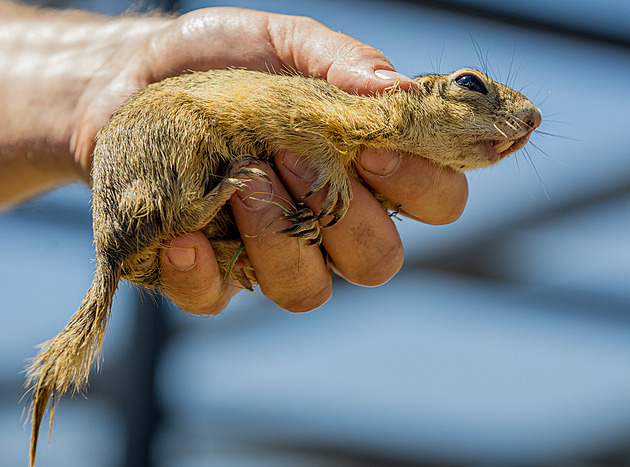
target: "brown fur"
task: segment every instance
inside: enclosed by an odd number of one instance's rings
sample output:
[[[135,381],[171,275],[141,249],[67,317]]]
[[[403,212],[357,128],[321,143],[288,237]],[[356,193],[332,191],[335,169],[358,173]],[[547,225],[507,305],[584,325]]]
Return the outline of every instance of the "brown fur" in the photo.
[[[314,243],[320,240],[320,219],[331,214],[333,224],[345,214],[352,195],[349,183],[353,160],[362,147],[388,148],[412,153],[458,171],[488,166],[523,146],[541,119],[539,110],[518,92],[494,82],[478,71],[466,69],[447,75],[427,75],[416,78],[417,89],[371,97],[346,94],[322,80],[231,69],[188,74],[153,84],[127,101],[99,133],[93,160],[93,227],[97,256],[94,280],[76,314],[62,332],[44,344],[28,368],[28,385],[32,393],[32,429],[30,461],[33,466],[39,427],[49,398],[53,396],[53,408],[59,397],[69,389],[76,391],[84,387],[93,362],[98,356],[107,325],[113,296],[121,277],[145,286],[160,288],[158,251],[166,240],[186,232],[203,230],[213,244],[222,269],[251,290],[253,274],[243,250],[237,267],[231,268],[240,240],[226,201],[248,178],[265,176],[260,170],[244,167],[240,160],[250,158],[269,161],[275,152],[285,150],[300,154],[320,173],[310,192],[326,187],[328,191],[320,216],[314,216],[310,210],[287,207],[287,217],[296,224],[288,233]],[[486,94],[457,83],[461,76],[473,76],[486,87]],[[510,140],[518,141],[499,155],[491,148]]]

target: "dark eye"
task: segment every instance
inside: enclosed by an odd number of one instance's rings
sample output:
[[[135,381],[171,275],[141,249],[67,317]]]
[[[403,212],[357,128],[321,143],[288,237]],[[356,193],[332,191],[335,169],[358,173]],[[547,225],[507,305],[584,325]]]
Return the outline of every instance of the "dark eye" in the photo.
[[[478,78],[473,75],[464,75],[454,80],[457,84],[470,90],[478,92],[486,95],[488,91],[484,85]]]

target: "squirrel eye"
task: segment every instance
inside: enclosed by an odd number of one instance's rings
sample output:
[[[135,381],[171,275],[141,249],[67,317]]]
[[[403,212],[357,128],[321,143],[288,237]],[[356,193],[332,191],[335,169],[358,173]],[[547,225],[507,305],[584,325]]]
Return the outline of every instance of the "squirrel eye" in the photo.
[[[487,90],[483,83],[476,77],[473,75],[464,75],[454,80],[458,85],[466,88],[470,90],[484,94],[487,94]]]

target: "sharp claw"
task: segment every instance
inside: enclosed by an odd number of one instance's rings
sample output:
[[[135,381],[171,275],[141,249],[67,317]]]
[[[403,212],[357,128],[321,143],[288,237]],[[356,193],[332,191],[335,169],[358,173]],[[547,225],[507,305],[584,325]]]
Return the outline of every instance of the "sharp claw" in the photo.
[[[342,217],[342,215],[340,214],[335,214],[332,219],[326,224],[322,227],[331,227],[338,223],[338,222]]]
[[[314,214],[310,208],[305,207],[293,212],[285,214],[286,219],[292,222],[292,225],[280,231],[280,233],[286,234],[292,237],[301,238],[309,241],[309,245],[313,243],[319,244],[322,240],[317,240],[320,236],[320,228],[317,217]]]
[[[319,234],[319,226],[313,226],[313,224],[307,225],[301,224],[297,224],[279,232],[280,233],[286,234],[293,237],[309,238],[313,236],[308,234]]]
[[[294,237],[308,239],[314,238],[313,235],[319,235],[319,229],[317,228],[311,228],[306,230],[302,230],[295,232],[290,233],[287,235]]]
[[[290,235],[298,233],[303,230],[303,226],[299,224],[293,224],[295,225],[291,225],[291,226],[279,231],[279,233],[288,234]]]
[[[290,213],[285,215],[285,218],[291,221],[296,222],[308,222],[315,221],[316,217],[310,209],[307,211]]]
[[[307,245],[309,246],[316,245],[314,246],[318,246],[322,243],[323,237],[320,235],[317,236],[319,237],[311,239],[307,241]]]
[[[309,190],[303,197],[303,198],[307,198],[323,188],[326,185],[327,181],[325,180],[320,180],[322,181],[317,181],[313,184]]]
[[[266,172],[260,169],[251,167],[242,167],[235,171],[231,178],[238,179],[243,179],[241,178],[250,179],[257,179],[265,181],[270,183],[270,179]]]

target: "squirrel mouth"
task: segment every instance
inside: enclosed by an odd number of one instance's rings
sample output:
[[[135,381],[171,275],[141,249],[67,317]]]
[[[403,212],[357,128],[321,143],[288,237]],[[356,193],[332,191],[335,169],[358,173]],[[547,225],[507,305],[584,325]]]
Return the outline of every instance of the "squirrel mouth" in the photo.
[[[491,140],[483,140],[478,142],[479,147],[484,155],[484,158],[487,160],[486,165],[492,165],[523,148],[527,143],[533,131],[533,129],[512,139],[507,138]]]
[[[526,145],[533,130],[531,130],[523,136],[519,138],[508,140],[495,140],[492,146],[492,150],[500,160],[515,152],[516,152],[522,148]]]
[[[515,140],[507,140],[509,141],[501,142],[497,143],[493,145],[493,150],[495,151],[500,155],[509,149],[510,149],[513,144],[514,144]]]

